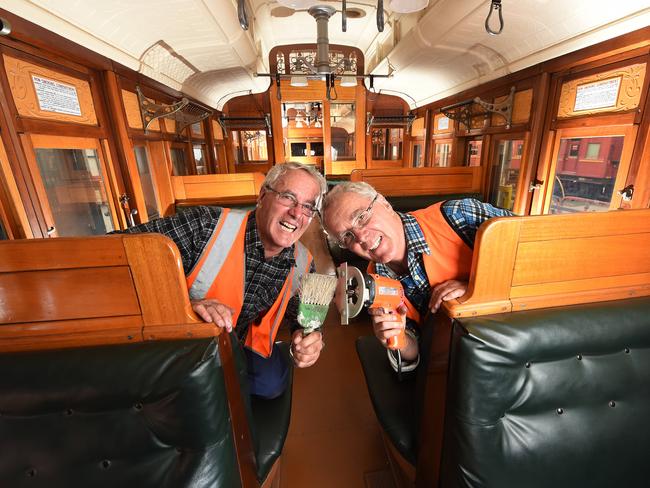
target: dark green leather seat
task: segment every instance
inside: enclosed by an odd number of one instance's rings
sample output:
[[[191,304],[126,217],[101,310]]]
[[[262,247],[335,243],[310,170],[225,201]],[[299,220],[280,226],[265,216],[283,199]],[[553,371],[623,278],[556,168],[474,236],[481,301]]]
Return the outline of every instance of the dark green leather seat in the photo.
[[[633,299],[456,320],[453,327],[440,485],[444,487],[640,487],[650,485],[650,466],[646,461],[650,444],[650,298]],[[418,387],[412,386],[410,392],[401,391],[394,375],[392,379],[395,395],[373,392],[374,385],[390,389],[390,378],[376,379],[384,374],[386,358],[362,346],[358,348],[371,393],[378,417],[395,446],[412,462],[417,449],[416,434],[389,416],[408,411],[409,403],[417,403]],[[389,405],[400,398],[402,405]]]
[[[90,487],[179,488],[228,488],[241,486],[223,374],[216,340],[199,340],[159,342],[0,355],[0,480],[0,487],[86,488]],[[273,400],[251,399],[247,393],[246,376],[237,357],[244,357],[236,341],[232,341],[236,362],[240,369],[240,384],[254,443],[259,480],[263,482],[282,450],[289,426],[291,399],[291,384],[283,395]],[[289,354],[286,345],[282,353]]]
[[[240,485],[222,370],[215,340],[161,342],[0,355],[0,467],[0,486],[13,488],[28,487],[58,488],[89,487],[179,488],[184,487],[236,487]]]

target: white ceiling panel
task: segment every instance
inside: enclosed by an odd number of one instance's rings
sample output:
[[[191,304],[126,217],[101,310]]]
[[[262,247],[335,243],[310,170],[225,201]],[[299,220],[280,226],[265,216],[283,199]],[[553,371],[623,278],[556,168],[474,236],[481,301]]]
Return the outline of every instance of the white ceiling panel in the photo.
[[[340,10],[328,22],[330,43],[355,46],[363,51],[376,74],[388,73],[389,64],[395,69],[392,79],[376,80],[375,87],[401,91],[412,106],[420,106],[470,87],[574,50],[650,25],[650,6],[646,0],[502,0],[505,28],[500,36],[488,36],[483,26],[490,4],[489,0],[432,0],[425,11],[404,16],[385,11],[385,32],[378,33],[376,25],[376,0],[347,1],[348,8],[361,12],[361,18],[347,18],[347,32],[342,32]],[[235,93],[243,90],[262,91],[268,87],[268,79],[251,76],[257,70],[266,71],[268,53],[275,45],[316,42],[316,22],[306,11],[276,10],[280,5],[274,0],[251,0],[247,1],[250,31],[243,31],[239,25],[235,0],[3,0],[1,7],[177,89],[181,88],[204,103],[218,108]],[[341,1],[323,2],[340,9]]]

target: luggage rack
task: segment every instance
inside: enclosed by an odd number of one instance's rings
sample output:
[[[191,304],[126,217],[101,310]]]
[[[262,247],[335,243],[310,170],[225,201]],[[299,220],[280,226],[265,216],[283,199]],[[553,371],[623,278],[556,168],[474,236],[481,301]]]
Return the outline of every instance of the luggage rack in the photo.
[[[407,115],[393,116],[380,116],[374,115],[369,112],[367,113],[366,134],[370,135],[371,127],[387,128],[394,127],[404,127],[406,131],[409,131],[412,124],[416,117],[412,112]]]
[[[501,102],[491,103],[484,101],[478,97],[460,102],[440,108],[440,112],[450,119],[457,121],[463,124],[468,130],[472,130],[472,119],[479,117],[485,117],[491,113],[497,114],[506,120],[506,128],[510,129],[512,121],[512,113],[515,89],[513,85],[507,98]],[[475,111],[478,106],[479,111]]]
[[[176,134],[180,135],[185,128],[206,118],[212,115],[213,111],[206,107],[195,102],[191,101],[184,97],[180,101],[170,104],[159,104],[146,97],[138,86],[136,90],[138,96],[140,111],[145,133],[148,133],[148,129],[155,120],[165,117],[176,121]]]

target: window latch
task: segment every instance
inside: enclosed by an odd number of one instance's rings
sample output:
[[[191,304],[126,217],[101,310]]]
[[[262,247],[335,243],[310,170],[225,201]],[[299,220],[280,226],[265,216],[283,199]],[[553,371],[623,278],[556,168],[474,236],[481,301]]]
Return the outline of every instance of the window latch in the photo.
[[[617,191],[617,193],[621,196],[624,201],[631,201],[633,196],[634,190],[634,186],[635,185],[632,184],[628,185],[622,189]]]

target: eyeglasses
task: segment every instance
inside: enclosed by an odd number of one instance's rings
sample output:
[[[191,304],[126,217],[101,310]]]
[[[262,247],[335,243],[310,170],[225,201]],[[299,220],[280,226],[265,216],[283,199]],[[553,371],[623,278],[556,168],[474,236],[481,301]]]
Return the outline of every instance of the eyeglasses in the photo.
[[[300,203],[292,193],[286,192],[280,192],[274,189],[269,186],[265,186],[265,189],[271,192],[275,195],[277,202],[284,206],[292,208],[297,207],[301,210],[302,214],[310,218],[317,214],[318,210],[315,205],[307,203]]]
[[[378,198],[379,194],[377,193],[367,208],[356,216],[353,220],[351,227],[340,235],[336,240],[339,247],[345,249],[349,248],[356,241],[356,237],[354,233],[355,230],[360,230],[368,224],[372,217],[372,213],[373,207]]]

